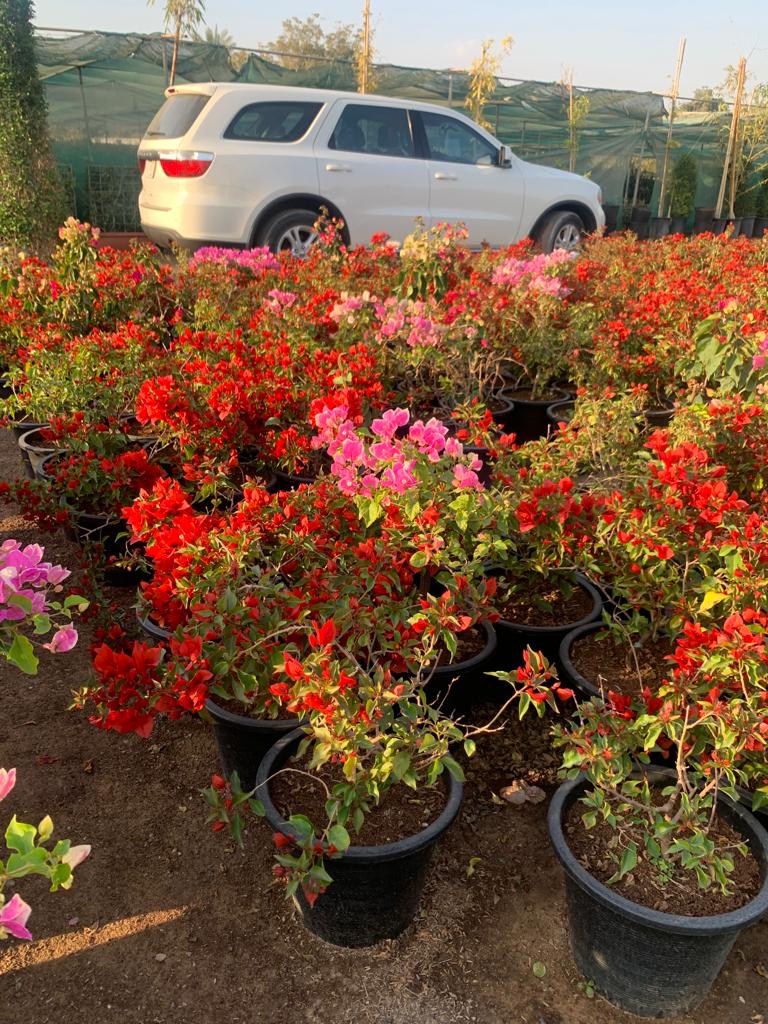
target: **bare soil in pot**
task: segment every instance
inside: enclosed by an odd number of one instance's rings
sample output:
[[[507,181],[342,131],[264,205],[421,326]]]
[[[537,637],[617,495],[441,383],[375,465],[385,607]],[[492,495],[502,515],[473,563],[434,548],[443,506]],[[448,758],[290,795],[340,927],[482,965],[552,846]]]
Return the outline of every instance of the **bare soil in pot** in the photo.
[[[532,576],[521,589],[507,594],[499,593],[495,605],[503,620],[513,623],[534,626],[556,626],[580,620],[590,613],[593,607],[593,600],[589,593],[575,584],[565,586],[562,577],[551,579],[541,579]]]
[[[484,650],[488,642],[487,632],[481,626],[473,626],[456,636],[457,642],[456,654],[451,654],[446,648],[440,649],[436,664],[442,666],[458,664],[473,658]]]
[[[620,881],[611,885],[611,889],[633,902],[654,910],[694,917],[703,917],[730,912],[747,904],[757,895],[762,882],[759,864],[752,855],[742,856],[734,851],[733,893],[725,896],[714,884],[707,890],[699,890],[694,872],[677,867],[666,885],[662,885],[652,864],[641,856],[635,869]],[[592,829],[586,829],[581,819],[584,807],[576,801],[565,814],[564,830],[569,848],[583,866],[593,877],[606,884],[617,870],[617,864],[610,856],[610,844],[616,840],[616,831],[601,819]],[[744,841],[731,825],[717,817],[709,835],[716,845],[726,849]],[[642,839],[637,838],[638,846],[642,850]]]
[[[372,846],[395,842],[416,835],[438,818],[446,803],[445,788],[439,784],[434,787],[415,791],[404,785],[395,786],[384,795],[380,803],[367,814],[360,833],[349,832],[354,846]],[[320,829],[326,821],[325,804],[327,797],[323,783],[329,790],[344,779],[338,766],[326,765],[321,771],[311,773],[312,779],[307,774],[299,775],[292,771],[284,771],[275,775],[270,783],[270,794],[278,810],[286,820],[291,814],[303,814]],[[306,772],[305,765],[292,756],[284,767]]]
[[[664,658],[674,650],[674,644],[669,638],[663,637],[643,642],[633,647],[628,638],[625,643],[617,642],[609,635],[598,631],[577,640],[571,648],[570,659],[575,669],[598,688],[602,685],[605,690],[627,695],[639,693],[645,685],[652,689],[670,674],[671,667]]]

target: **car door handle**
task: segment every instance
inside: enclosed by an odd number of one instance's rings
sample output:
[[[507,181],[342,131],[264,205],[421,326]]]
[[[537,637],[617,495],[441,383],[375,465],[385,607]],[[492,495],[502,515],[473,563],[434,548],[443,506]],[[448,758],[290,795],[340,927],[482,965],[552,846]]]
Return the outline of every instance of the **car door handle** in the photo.
[[[458,176],[442,172],[436,172],[434,175],[435,180],[455,181],[458,180]]]
[[[325,167],[326,171],[331,172],[351,172],[352,170],[351,166],[345,164],[331,163],[327,163]]]

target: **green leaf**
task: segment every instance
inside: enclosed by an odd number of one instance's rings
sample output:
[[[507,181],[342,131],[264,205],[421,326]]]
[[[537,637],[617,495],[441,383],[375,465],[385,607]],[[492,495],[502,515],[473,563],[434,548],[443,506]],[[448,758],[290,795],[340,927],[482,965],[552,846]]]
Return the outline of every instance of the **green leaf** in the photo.
[[[545,964],[539,961],[533,963],[532,970],[533,974],[538,978],[543,978],[546,974],[547,969]]]
[[[30,675],[36,675],[39,662],[35,654],[31,642],[24,636],[17,634],[14,638],[13,642],[6,655],[7,659],[17,666],[24,673]]]
[[[6,830],[5,836],[7,848],[18,853],[25,854],[33,851],[37,830],[35,827],[18,821],[14,814]]]
[[[449,755],[447,755],[442,758],[442,763],[448,770],[451,775],[456,781],[463,782],[465,778],[463,770],[459,764]]]
[[[5,603],[9,606],[14,607],[18,607],[28,614],[32,611],[32,601],[25,596],[17,593],[15,593],[8,596]]]
[[[342,826],[337,824],[331,827],[328,831],[327,836],[329,844],[335,846],[337,850],[344,852],[349,848],[351,840],[347,830]]]
[[[420,568],[425,566],[428,561],[428,556],[426,552],[422,550],[416,550],[410,558],[410,565],[415,568]]]
[[[47,634],[51,628],[51,620],[49,616],[44,614],[40,614],[33,617],[34,631],[35,635],[40,636]]]
[[[476,744],[474,740],[470,739],[465,739],[463,746],[465,754],[469,757],[473,756],[476,750]]]

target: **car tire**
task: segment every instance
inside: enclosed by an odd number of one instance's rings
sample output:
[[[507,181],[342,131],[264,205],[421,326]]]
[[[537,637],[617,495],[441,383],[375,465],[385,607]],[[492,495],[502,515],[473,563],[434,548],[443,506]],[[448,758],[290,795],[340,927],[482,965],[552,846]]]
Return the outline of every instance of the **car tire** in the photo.
[[[579,250],[586,232],[584,223],[580,216],[571,211],[554,211],[544,219],[535,234],[534,239],[543,252],[549,253],[559,248],[574,252]]]
[[[273,252],[289,252],[293,255],[303,259],[319,236],[314,226],[320,215],[316,211],[301,209],[293,209],[277,214],[268,221],[259,232],[257,238],[258,244],[266,246]]]

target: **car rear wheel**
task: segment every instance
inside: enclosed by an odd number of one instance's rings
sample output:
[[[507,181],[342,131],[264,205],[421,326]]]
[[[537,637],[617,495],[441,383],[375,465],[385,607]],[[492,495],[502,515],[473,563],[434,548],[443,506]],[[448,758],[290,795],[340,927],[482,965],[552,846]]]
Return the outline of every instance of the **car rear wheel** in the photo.
[[[318,215],[315,211],[297,209],[282,212],[271,219],[262,230],[259,235],[260,244],[265,245],[274,253],[287,252],[298,258],[304,258],[317,240],[318,234],[314,224],[318,219]]]
[[[584,223],[577,214],[567,211],[555,211],[547,216],[536,233],[535,240],[544,253],[549,253],[556,249],[563,249],[574,252],[580,250],[586,231]]]

